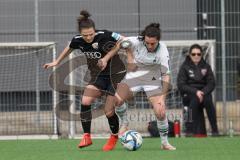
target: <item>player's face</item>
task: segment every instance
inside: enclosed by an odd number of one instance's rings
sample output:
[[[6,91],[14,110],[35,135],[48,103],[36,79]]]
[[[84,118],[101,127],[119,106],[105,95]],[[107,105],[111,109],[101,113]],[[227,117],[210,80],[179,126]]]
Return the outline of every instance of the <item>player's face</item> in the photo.
[[[158,46],[159,40],[155,37],[151,37],[145,36],[145,40],[144,38],[145,44],[149,52],[154,52],[155,50]]]
[[[80,33],[84,40],[85,41],[88,43],[91,43],[94,39],[95,35],[95,31],[94,28],[90,27],[92,28],[83,28]]]
[[[202,55],[201,51],[200,50],[200,49],[195,48],[193,49],[192,50],[190,54],[190,57],[193,62],[193,63],[197,64],[201,61]]]

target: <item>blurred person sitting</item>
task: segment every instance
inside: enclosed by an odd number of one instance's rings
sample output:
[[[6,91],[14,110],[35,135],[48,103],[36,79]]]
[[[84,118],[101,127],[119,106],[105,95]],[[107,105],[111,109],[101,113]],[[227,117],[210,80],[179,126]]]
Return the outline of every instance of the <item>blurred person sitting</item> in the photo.
[[[216,120],[216,111],[213,102],[211,94],[215,87],[215,80],[213,72],[210,66],[203,58],[203,51],[200,45],[194,43],[189,50],[189,54],[186,58],[182,65],[178,74],[177,81],[177,85],[180,92],[183,97],[183,105],[188,107],[188,112],[192,116],[187,116],[192,118],[192,126],[186,126],[186,134],[192,134],[197,137],[202,136],[206,136],[206,132],[204,116],[203,108],[205,108],[207,113],[208,118],[212,129],[212,135],[217,137],[218,133],[218,128]],[[189,122],[189,118],[187,121]]]

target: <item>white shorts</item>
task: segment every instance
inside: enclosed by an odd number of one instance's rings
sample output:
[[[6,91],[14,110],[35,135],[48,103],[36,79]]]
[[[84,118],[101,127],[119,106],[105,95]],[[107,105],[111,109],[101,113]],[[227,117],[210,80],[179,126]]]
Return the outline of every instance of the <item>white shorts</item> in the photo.
[[[124,83],[128,85],[131,91],[135,94],[138,92],[143,91],[145,92],[148,98],[152,96],[158,95],[161,94],[162,89],[162,85],[161,76],[155,72],[144,70],[139,70],[141,71],[129,72],[127,73],[124,80],[120,83]]]

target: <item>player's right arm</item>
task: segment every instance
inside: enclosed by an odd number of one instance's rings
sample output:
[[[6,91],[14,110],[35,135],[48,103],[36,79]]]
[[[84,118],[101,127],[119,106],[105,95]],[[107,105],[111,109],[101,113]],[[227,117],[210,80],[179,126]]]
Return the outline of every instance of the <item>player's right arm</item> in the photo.
[[[137,70],[137,66],[135,60],[134,61],[135,56],[134,58],[134,53],[133,53],[135,49],[135,48],[138,44],[139,42],[138,37],[129,37],[125,38],[130,42],[130,47],[126,49],[127,57],[128,66],[127,67],[128,71],[133,72]]]
[[[126,51],[127,55],[127,63],[128,61],[127,69],[128,71],[133,72],[137,70],[137,65],[136,65],[134,60],[133,49],[132,48],[128,48]]]
[[[73,49],[68,46],[66,47],[65,48],[56,60],[52,61],[51,63],[47,63],[43,65],[43,68],[47,69],[58,65],[62,60],[70,54],[73,50]]]

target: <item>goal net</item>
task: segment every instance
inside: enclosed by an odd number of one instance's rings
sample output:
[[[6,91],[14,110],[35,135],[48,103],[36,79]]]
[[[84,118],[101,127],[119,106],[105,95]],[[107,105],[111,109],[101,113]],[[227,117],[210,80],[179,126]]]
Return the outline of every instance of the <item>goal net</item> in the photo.
[[[53,60],[55,52],[55,43],[51,42],[45,42],[43,43],[0,43],[0,114],[0,135],[22,135],[45,134],[54,134],[55,122],[54,124],[53,103],[53,93],[48,84],[48,76],[52,70],[47,71],[42,69],[42,65]]]

